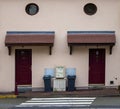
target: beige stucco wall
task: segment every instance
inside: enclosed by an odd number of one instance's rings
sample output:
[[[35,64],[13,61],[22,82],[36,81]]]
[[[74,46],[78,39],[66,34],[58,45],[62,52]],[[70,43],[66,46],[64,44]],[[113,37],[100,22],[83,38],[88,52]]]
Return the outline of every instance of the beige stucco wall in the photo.
[[[44,68],[54,68],[55,66],[62,65],[66,67],[75,67],[77,72],[76,73],[77,76],[76,81],[76,87],[81,87],[88,86],[88,68],[89,48],[94,48],[89,46],[78,47],[74,47],[73,55],[69,55],[69,49],[67,45],[67,31],[102,31],[107,30],[109,31],[114,30],[116,33],[116,44],[113,48],[113,52],[111,56],[109,53],[109,48],[105,46],[106,50],[106,64],[105,85],[110,87],[110,80],[113,80],[115,82],[114,85],[120,84],[120,37],[120,0],[0,0],[0,91],[13,91],[15,83],[15,49],[22,48],[22,47],[13,47],[11,56],[8,55],[8,51],[7,47],[5,47],[4,43],[6,31],[55,31],[55,40],[52,55],[48,55],[49,52],[47,47],[23,47],[25,48],[32,48],[32,87],[43,87],[43,79],[42,79],[44,72]],[[30,2],[38,4],[40,9],[38,14],[33,16],[27,15],[25,11],[25,6]],[[86,3],[91,3],[91,2],[97,5],[98,9],[96,14],[92,16],[88,16],[83,12],[83,8]]]

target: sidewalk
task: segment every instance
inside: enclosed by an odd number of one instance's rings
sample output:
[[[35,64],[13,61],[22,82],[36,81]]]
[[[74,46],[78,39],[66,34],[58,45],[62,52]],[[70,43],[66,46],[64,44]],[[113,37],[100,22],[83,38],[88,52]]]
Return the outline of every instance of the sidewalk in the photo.
[[[102,88],[100,89],[83,89],[75,91],[68,91],[52,92],[36,91],[32,92],[34,91],[23,92],[25,93],[20,93],[17,95],[16,95],[13,93],[0,93],[0,98],[18,98],[16,97],[21,98],[31,98],[36,97],[36,98],[41,97],[45,98],[43,97],[120,97],[120,95],[117,89],[115,88]]]
[[[102,89],[88,89],[73,91],[69,92],[71,91],[66,91],[62,92],[64,91],[60,92],[42,92],[44,91],[40,92],[33,92],[29,91],[31,92],[19,93],[20,94],[16,97],[23,98],[21,97],[28,98],[37,97],[35,98],[42,97],[40,98],[44,97],[42,98],[47,97],[47,98],[50,97],[120,97],[120,95],[117,89],[115,88],[104,88]]]

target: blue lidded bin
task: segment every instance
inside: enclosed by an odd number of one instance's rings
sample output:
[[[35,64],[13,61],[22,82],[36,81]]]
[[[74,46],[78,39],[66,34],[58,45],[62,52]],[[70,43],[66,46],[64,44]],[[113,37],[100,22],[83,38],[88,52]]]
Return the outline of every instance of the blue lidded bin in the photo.
[[[68,81],[68,91],[74,91],[75,90],[75,86],[76,74],[76,69],[74,68],[67,68],[66,70],[66,74]]]
[[[49,92],[52,91],[51,80],[53,76],[54,78],[54,69],[50,68],[45,68],[45,71],[43,79],[44,81],[44,90],[45,92]]]

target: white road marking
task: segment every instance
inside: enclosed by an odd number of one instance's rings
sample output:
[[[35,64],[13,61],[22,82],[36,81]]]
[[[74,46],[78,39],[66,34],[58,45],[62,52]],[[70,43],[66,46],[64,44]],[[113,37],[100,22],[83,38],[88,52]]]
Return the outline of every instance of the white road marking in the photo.
[[[85,107],[86,106],[87,107],[91,105],[92,103],[96,98],[94,97],[84,97],[76,98],[78,97],[74,98],[73,97],[69,98],[32,98],[32,99],[20,104],[20,105],[15,106],[18,107],[35,107],[33,106],[38,107],[52,107],[52,106],[54,107],[57,106],[55,107],[60,106],[76,106]]]

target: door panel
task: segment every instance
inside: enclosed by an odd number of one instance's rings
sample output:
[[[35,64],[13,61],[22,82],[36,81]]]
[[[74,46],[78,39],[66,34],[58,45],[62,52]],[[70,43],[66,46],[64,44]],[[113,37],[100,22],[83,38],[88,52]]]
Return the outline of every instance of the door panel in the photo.
[[[32,58],[32,51],[27,49],[23,49],[25,50],[16,50],[16,84],[19,85],[26,85],[31,84],[32,72],[31,72]]]
[[[90,49],[89,52],[89,84],[104,84],[105,82],[105,49]]]

